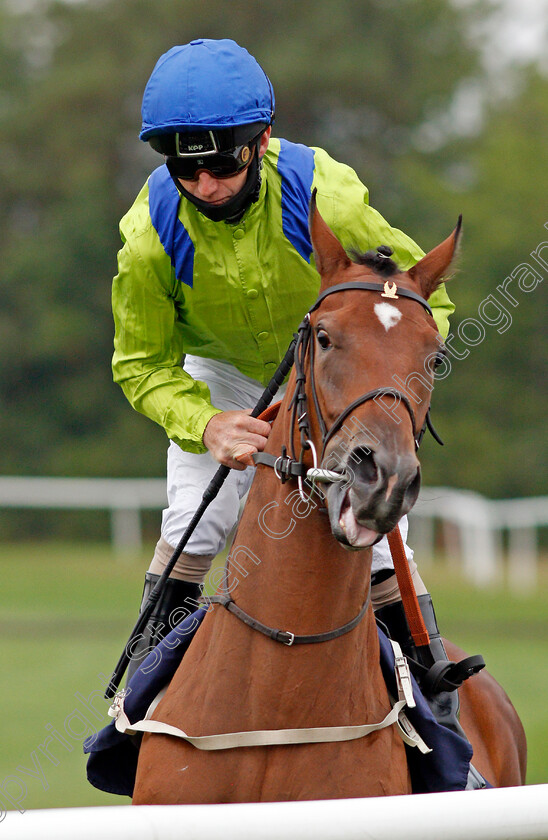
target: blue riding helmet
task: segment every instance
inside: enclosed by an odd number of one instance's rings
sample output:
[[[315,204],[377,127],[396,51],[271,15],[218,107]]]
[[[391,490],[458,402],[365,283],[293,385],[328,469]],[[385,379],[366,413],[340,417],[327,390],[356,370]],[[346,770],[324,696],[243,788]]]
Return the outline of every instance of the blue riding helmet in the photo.
[[[168,169],[179,192],[212,221],[238,220],[252,202],[257,201],[260,190],[260,171],[259,150],[262,134],[274,119],[274,96],[272,86],[266,74],[254,58],[244,49],[231,40],[198,39],[182,46],[175,46],[159,59],[147,84],[143,99],[141,140],[149,142],[152,148],[165,156]],[[210,204],[195,197],[184,188],[179,179],[193,180],[203,168],[218,178],[229,177],[248,168],[247,180],[238,194],[220,206]]]
[[[272,86],[267,76],[256,60],[247,51],[232,40],[199,39],[182,46],[175,46],[159,59],[145,88],[142,106],[142,127],[140,138],[146,142],[151,136],[171,133],[200,126],[211,129],[258,123],[272,124],[274,116],[274,96]]]

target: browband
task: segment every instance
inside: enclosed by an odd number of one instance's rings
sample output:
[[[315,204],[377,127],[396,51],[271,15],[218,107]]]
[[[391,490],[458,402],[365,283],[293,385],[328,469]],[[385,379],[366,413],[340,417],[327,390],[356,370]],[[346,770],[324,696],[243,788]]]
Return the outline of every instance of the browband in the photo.
[[[323,291],[309,310],[309,313],[313,312],[327,296],[333,293],[349,290],[365,290],[382,292],[382,296],[390,300],[395,300],[400,297],[404,297],[416,301],[424,308],[426,312],[432,316],[432,311],[426,300],[413,291],[398,287],[394,281],[387,281],[383,284],[379,283],[360,281],[354,281],[333,286]]]

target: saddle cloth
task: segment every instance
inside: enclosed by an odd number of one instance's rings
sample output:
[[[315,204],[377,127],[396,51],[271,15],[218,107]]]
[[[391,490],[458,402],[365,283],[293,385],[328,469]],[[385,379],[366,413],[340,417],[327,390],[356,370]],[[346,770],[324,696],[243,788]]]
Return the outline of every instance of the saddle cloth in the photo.
[[[431,750],[427,755],[406,745],[407,759],[411,777],[413,793],[421,793],[465,790],[473,749],[467,741],[436,722],[414,678],[412,678],[416,708],[406,708],[406,715]],[[152,651],[132,677],[126,689],[124,709],[131,723],[143,719],[151,703],[170,681],[174,674],[205,615],[205,610],[198,610],[183,621]],[[139,735],[131,735],[119,732],[113,719],[108,725],[88,738],[84,743],[84,752],[89,755],[87,763],[87,778],[92,785],[106,792],[132,797],[134,787],[139,749],[141,739]],[[385,634],[378,627],[380,647],[380,664],[390,695],[397,697],[393,650]]]

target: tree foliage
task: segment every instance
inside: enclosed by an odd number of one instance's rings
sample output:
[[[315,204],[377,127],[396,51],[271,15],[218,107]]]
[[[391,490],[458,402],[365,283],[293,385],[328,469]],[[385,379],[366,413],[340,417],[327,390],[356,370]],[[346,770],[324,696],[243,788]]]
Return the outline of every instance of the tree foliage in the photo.
[[[481,78],[481,58],[466,36],[470,14],[479,14],[482,7],[429,0],[360,0],[318,1],[212,0],[205,5],[194,0],[90,0],[84,3],[39,2],[22,13],[0,0],[0,297],[0,387],[2,438],[0,472],[69,475],[158,475],[164,470],[164,432],[133,412],[111,380],[110,284],[119,243],[117,224],[158,157],[138,140],[141,92],[158,56],[173,45],[198,37],[233,37],[258,57],[274,83],[277,99],[276,134],[322,147],[354,167],[371,190],[371,203],[428,249],[449,232],[459,212],[465,212],[465,238],[461,272],[453,287],[460,319],[477,316],[477,306],[542,240],[548,215],[542,204],[541,180],[546,170],[548,115],[547,81],[532,70],[517,98],[489,111],[480,135],[427,152],[416,148],[417,131],[435,114],[448,110],[461,85]],[[542,492],[538,464],[543,445],[542,424],[543,357],[539,311],[542,288],[521,296],[508,331],[486,330],[485,340],[454,368],[434,398],[435,416],[449,443],[442,455],[430,444],[425,451],[426,480],[466,486],[496,496]]]
[[[467,357],[453,360],[451,377],[440,384],[434,396],[434,416],[439,416],[447,444],[446,451],[428,449],[426,464],[428,481],[475,489],[495,498],[546,493],[547,344],[544,338],[546,311],[546,278],[548,274],[548,207],[542,189],[548,165],[548,148],[542,139],[548,130],[548,81],[531,67],[523,73],[519,97],[493,105],[487,112],[481,135],[447,147],[428,161],[406,159],[402,179],[414,196],[416,217],[430,220],[435,235],[430,245],[447,234],[461,212],[464,219],[464,237],[457,270],[449,291],[457,306],[452,325],[456,353]],[[479,342],[474,347],[464,344],[459,334],[473,338],[476,331]],[[463,323],[470,318],[480,323],[486,333],[482,339],[480,329]],[[535,252],[545,263],[544,267],[531,252]]]

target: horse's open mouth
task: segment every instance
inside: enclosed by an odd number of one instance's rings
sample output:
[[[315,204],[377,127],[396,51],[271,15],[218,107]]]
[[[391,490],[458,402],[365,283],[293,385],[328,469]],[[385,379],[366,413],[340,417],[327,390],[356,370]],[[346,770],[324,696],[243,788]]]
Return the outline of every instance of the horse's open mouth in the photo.
[[[343,489],[342,493],[339,488],[332,485],[327,493],[329,514],[332,531],[334,535],[341,544],[350,549],[357,550],[370,547],[383,536],[379,532],[366,527],[358,522],[353,511],[350,498],[350,488]]]

